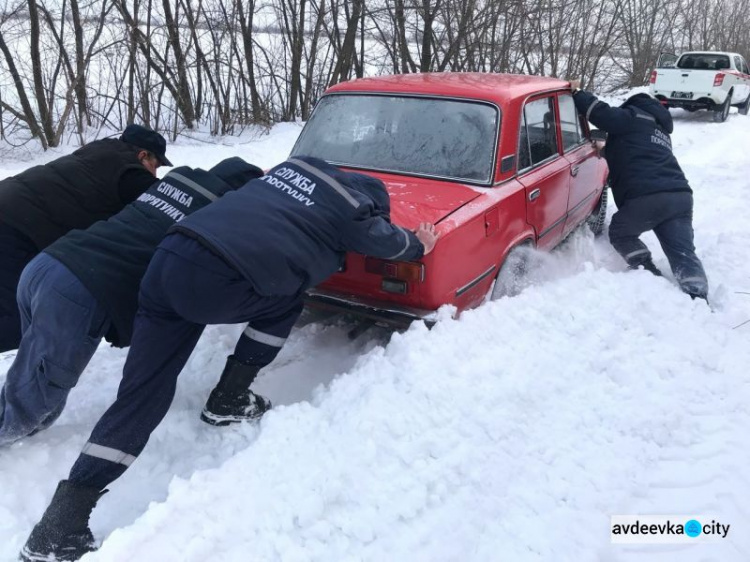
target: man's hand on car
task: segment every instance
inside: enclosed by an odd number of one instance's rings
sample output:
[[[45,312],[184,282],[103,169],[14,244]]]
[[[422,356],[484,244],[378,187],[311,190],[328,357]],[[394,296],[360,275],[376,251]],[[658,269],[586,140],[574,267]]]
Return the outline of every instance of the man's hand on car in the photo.
[[[574,92],[581,89],[581,80],[579,79],[574,79],[569,81],[571,89]]]
[[[597,157],[602,159],[605,155],[605,141],[601,140],[592,140],[592,145],[596,151]]]
[[[424,246],[424,255],[429,254],[433,249],[439,236],[435,231],[435,225],[431,223],[421,223],[419,227],[416,229],[415,233],[417,237]]]

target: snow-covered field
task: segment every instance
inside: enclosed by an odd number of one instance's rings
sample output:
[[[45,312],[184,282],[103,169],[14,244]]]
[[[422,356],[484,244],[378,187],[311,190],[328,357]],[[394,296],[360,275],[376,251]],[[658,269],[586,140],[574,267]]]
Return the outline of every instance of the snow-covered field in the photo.
[[[750,274],[750,225],[746,210],[750,186],[750,119],[733,112],[726,124],[714,124],[707,113],[676,112],[675,150],[695,190],[696,245],[710,278],[713,311],[679,292],[671,281],[642,272],[627,272],[607,242],[580,232],[543,262],[539,283],[517,297],[489,303],[454,320],[445,317],[431,332],[418,323],[401,335],[374,329],[353,342],[346,337],[353,324],[342,318],[300,326],[257,387],[278,405],[256,426],[217,428],[201,423],[197,416],[242,327],[208,328],[182,376],[172,409],[137,462],[100,502],[91,524],[104,544],[88,561],[479,561],[622,562],[627,561],[736,562],[750,560],[750,322]],[[58,480],[64,478],[97,419],[114,397],[126,352],[102,346],[71,396],[66,411],[53,428],[0,452],[0,561],[12,561],[49,501]],[[679,514],[704,516],[732,526],[721,542],[689,545],[611,545],[611,514]],[[229,155],[240,155],[267,168],[286,157],[300,129],[298,125],[281,125],[267,137],[222,145],[183,141],[167,151],[173,162],[206,167]],[[669,268],[653,236],[645,237],[663,271]],[[0,176],[11,174],[29,163],[0,163]],[[0,374],[10,365],[11,356],[0,357]]]

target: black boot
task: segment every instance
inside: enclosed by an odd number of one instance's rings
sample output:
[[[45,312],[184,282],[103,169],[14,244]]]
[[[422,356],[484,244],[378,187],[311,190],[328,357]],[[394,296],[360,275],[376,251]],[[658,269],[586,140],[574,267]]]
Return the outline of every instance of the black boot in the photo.
[[[656,267],[652,260],[648,260],[646,263],[642,264],[645,270],[650,272],[654,275],[659,277],[663,276],[662,272]]]
[[[99,499],[103,494],[99,489],[76,485],[64,479],[59,484],[50,504],[39,523],[35,526],[20,553],[20,559],[25,562],[37,562],[53,560],[60,561],[77,561],[85,554],[97,550],[94,538],[89,528],[89,517]]]
[[[691,300],[700,299],[704,300],[710,307],[710,304],[707,298],[707,295],[700,293],[699,293],[688,291],[685,292],[691,297]]]
[[[223,426],[233,423],[258,419],[271,408],[271,402],[267,399],[252,392],[249,388],[256,377],[261,367],[244,363],[238,360],[233,356],[229,356],[218,385],[213,389],[201,414],[201,420],[212,425]]]
[[[663,275],[659,269],[655,265],[651,259],[647,261],[642,263],[634,264],[629,265],[629,269],[633,270],[637,270],[642,267],[645,270],[651,272],[654,276],[662,277]]]

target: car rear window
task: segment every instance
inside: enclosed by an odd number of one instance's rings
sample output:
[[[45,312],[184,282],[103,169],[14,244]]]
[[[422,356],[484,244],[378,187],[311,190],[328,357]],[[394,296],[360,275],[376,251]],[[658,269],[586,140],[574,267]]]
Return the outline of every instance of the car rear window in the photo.
[[[488,184],[492,182],[494,158],[500,118],[498,109],[492,105],[476,102],[429,98],[384,95],[334,94],[321,99],[292,152],[292,156],[303,155],[314,156],[339,165],[380,171],[402,173]]]
[[[683,55],[677,63],[677,67],[683,69],[704,69],[713,70],[730,69],[730,56],[712,53],[692,53]]]

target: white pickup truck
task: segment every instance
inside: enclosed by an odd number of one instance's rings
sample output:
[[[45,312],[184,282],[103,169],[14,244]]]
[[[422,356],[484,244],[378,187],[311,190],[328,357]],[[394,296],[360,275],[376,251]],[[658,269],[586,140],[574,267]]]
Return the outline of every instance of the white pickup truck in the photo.
[[[690,111],[706,109],[714,112],[714,121],[724,122],[728,117],[730,106],[738,107],[741,114],[747,115],[750,108],[750,71],[744,58],[738,53],[710,51],[712,52],[686,52],[679,56],[668,54],[662,54],[650,78],[650,92],[667,107],[678,107]]]

